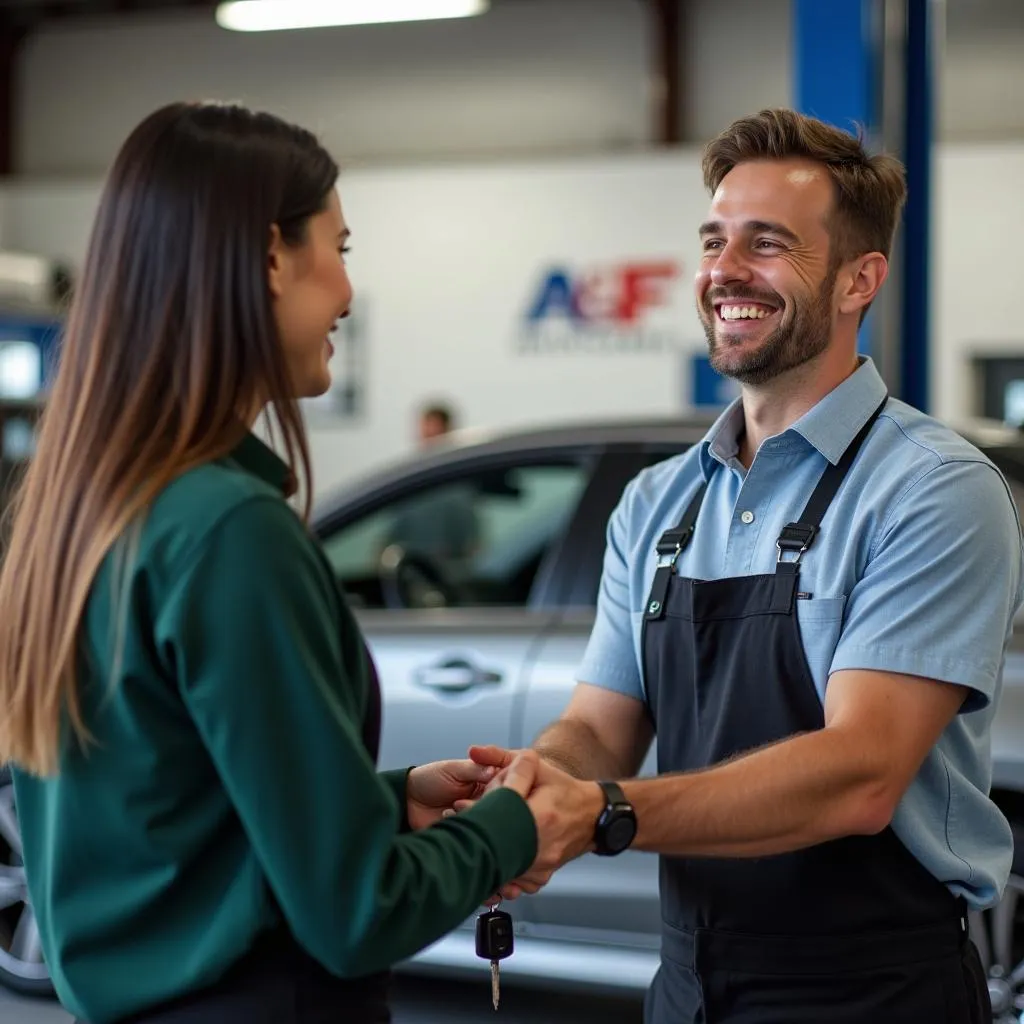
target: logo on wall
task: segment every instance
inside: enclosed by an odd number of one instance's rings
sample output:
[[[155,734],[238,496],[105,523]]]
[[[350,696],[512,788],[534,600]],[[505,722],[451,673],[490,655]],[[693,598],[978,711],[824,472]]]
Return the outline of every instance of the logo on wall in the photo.
[[[602,354],[675,351],[682,347],[684,339],[678,325],[682,264],[673,260],[647,260],[591,267],[577,272],[563,266],[552,267],[542,274],[530,298],[523,326],[517,340],[517,351],[528,354],[585,352]]]

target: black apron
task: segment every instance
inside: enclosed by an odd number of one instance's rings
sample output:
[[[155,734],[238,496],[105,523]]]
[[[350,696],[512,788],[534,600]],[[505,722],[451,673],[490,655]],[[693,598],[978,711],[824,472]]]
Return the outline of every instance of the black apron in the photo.
[[[123,1020],[118,1024],[390,1024],[389,995],[390,972],[381,972],[365,977],[344,980],[331,974],[299,945],[285,924],[257,939],[253,947],[213,985]],[[362,728],[362,741],[374,764],[378,756],[381,724],[381,697],[378,674],[370,652],[365,651],[369,674],[368,701]]]
[[[975,1024],[992,1020],[985,975],[967,932],[966,908],[912,856],[889,827],[877,835],[843,838],[791,853],[754,858],[661,858],[662,962],[645,1001],[645,1024]],[[823,709],[804,653],[797,616],[797,601],[815,599],[799,590],[800,557],[814,541],[828,508],[881,409],[883,402],[836,465],[828,465],[800,518],[783,529],[775,573],[706,581],[678,577],[674,562],[692,537],[707,483],[694,496],[679,526],[659,539],[657,569],[644,614],[642,644],[646,701],[657,731],[658,773],[701,770],[749,750],[824,726]]]

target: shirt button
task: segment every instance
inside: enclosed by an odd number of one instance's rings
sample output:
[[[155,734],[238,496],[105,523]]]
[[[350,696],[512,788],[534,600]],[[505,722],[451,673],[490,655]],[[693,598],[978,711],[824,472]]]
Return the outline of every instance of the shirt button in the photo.
[[[755,516],[752,511],[747,510],[742,512],[740,519],[744,524],[748,525],[754,522]]]

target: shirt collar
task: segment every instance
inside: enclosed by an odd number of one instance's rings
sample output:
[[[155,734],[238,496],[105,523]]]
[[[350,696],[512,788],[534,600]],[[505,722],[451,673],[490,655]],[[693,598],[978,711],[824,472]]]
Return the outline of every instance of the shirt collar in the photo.
[[[790,427],[781,437],[798,435],[811,445],[831,463],[837,464],[845,451],[886,395],[887,389],[872,360],[862,356],[857,370]],[[710,479],[717,462],[726,465],[739,454],[739,439],[744,428],[742,401],[738,398],[725,409],[705,436],[700,449],[700,466],[705,480]]]
[[[857,370],[789,428],[801,436],[824,456],[831,464],[837,464],[850,444],[886,396],[887,389],[872,360],[867,357],[860,357],[860,364]]]
[[[744,416],[741,398],[736,398],[719,416],[706,435],[699,452],[700,467],[705,481],[710,480],[717,462],[726,465],[739,454],[739,439],[744,427]]]
[[[229,458],[244,470],[260,478],[286,495],[294,491],[294,477],[288,465],[269,447],[261,441],[251,432],[246,432],[240,441],[230,453]]]

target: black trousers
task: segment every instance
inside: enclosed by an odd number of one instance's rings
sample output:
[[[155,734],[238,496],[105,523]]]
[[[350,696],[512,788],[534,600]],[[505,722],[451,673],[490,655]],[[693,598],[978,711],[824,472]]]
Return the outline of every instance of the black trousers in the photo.
[[[356,979],[340,979],[332,975],[297,946],[289,936],[277,936],[263,942],[213,986],[127,1018],[118,1024],[390,1024],[391,1018],[388,1002],[389,975],[384,973]]]

